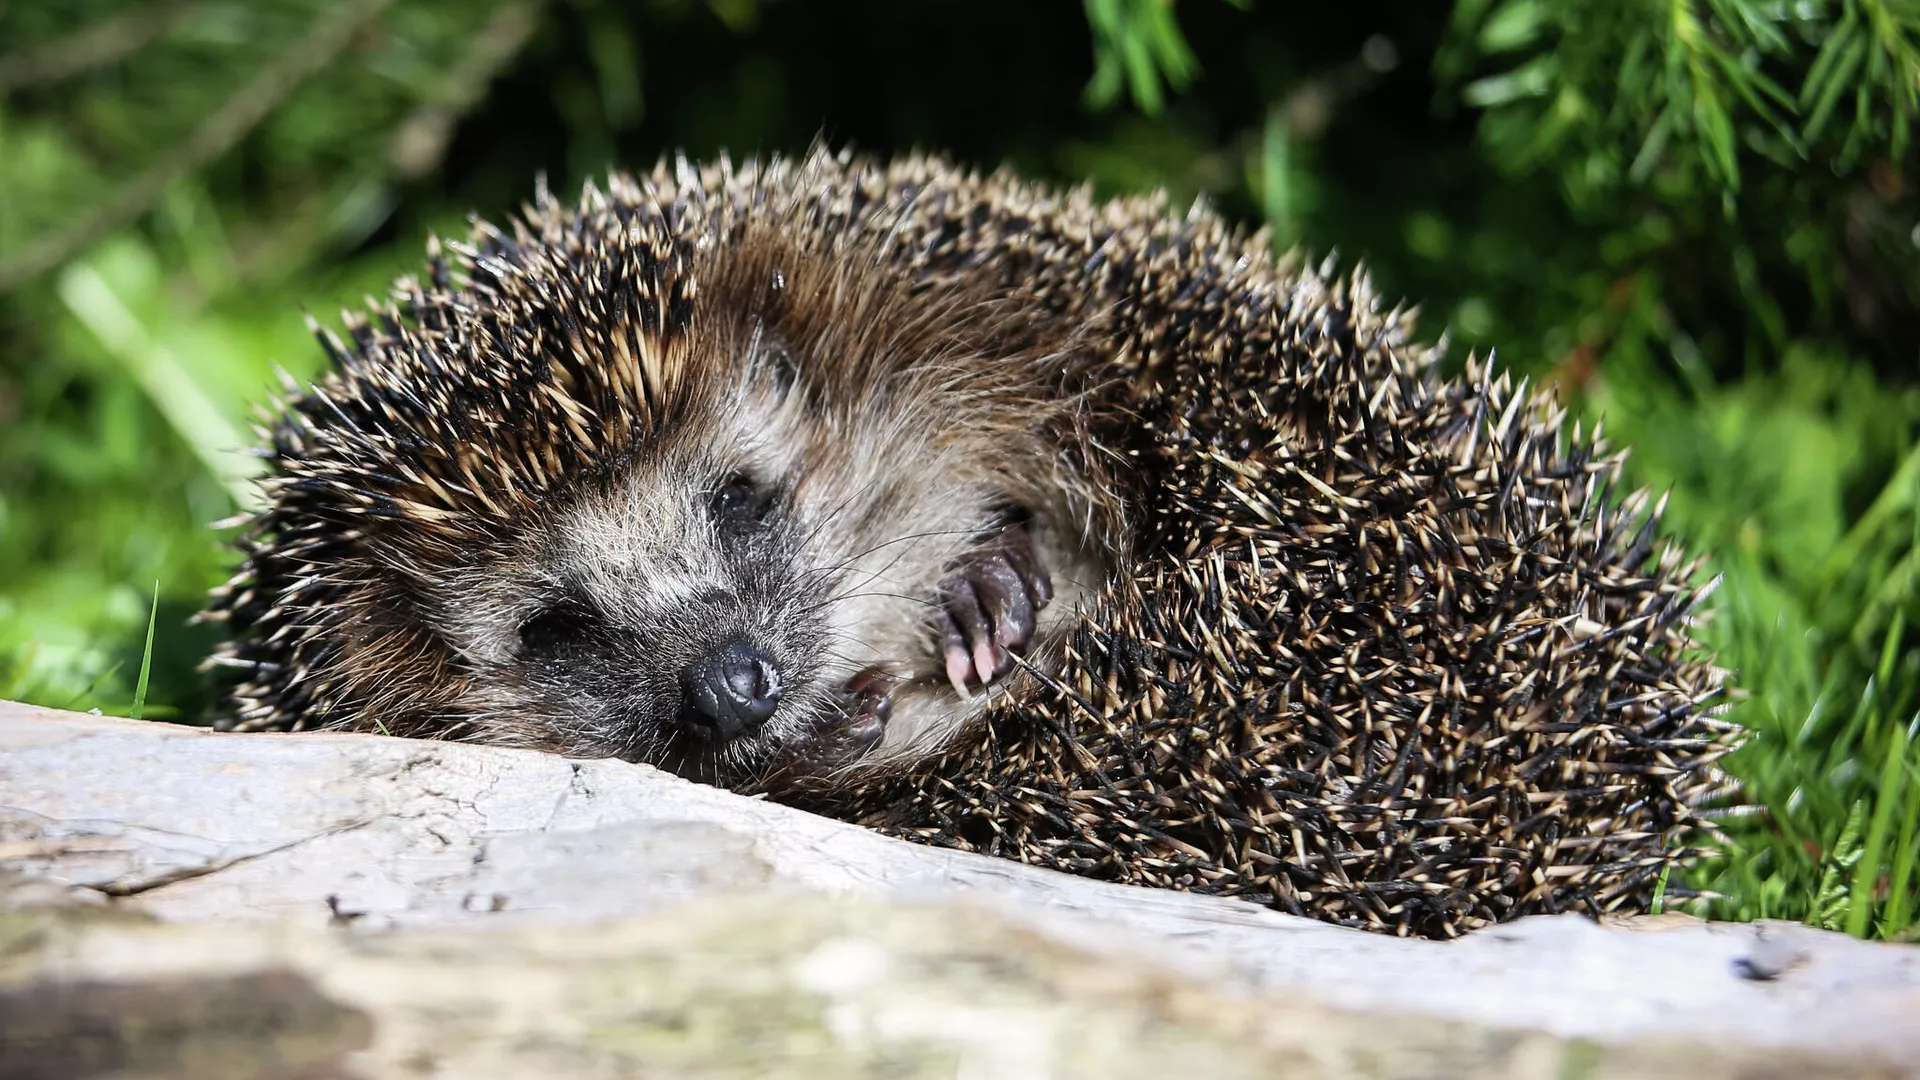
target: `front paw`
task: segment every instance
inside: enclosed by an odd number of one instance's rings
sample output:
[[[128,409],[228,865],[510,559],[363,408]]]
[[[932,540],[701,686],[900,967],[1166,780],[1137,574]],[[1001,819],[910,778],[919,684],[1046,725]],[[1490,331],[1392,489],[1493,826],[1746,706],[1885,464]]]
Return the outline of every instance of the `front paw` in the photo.
[[[766,774],[770,781],[791,782],[801,778],[825,775],[862,759],[882,741],[892,710],[892,678],[879,668],[869,668],[851,679],[844,689],[844,711],[838,721],[784,747],[769,765]]]
[[[956,573],[941,582],[940,592],[944,613],[941,633],[946,674],[958,693],[967,697],[969,680],[983,687],[1012,668],[1014,653],[1023,651],[1033,637],[1037,615],[1054,596],[1050,578],[1027,527],[1014,524],[965,559]]]

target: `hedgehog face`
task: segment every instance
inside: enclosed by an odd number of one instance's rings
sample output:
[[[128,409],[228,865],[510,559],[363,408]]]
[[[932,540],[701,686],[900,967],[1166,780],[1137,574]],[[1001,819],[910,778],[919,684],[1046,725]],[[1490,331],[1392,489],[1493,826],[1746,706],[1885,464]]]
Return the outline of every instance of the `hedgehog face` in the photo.
[[[963,723],[986,699],[952,683],[1004,674],[1014,665],[1004,653],[984,671],[954,671],[948,600],[956,579],[1011,521],[1044,541],[1030,546],[1029,561],[1064,568],[1063,587],[1073,589],[1084,555],[1058,551],[1051,507],[1013,505],[979,460],[959,460],[967,441],[919,424],[856,422],[871,399],[841,404],[782,367],[755,362],[734,378],[690,390],[679,417],[617,467],[576,492],[559,513],[532,515],[508,556],[473,574],[451,575],[443,620],[485,700],[484,712],[541,733],[536,742],[578,754],[611,755],[653,763],[708,782],[731,783],[778,767],[809,772],[926,747]],[[1051,633],[1065,605],[1036,619],[1045,600],[1028,605],[1021,646]]]
[[[349,728],[629,758],[722,784],[819,775],[861,762],[897,762],[940,747],[997,692],[1018,693],[1016,654],[1044,660],[1079,604],[1123,559],[1120,498],[1081,427],[1094,355],[1077,317],[1038,312],[993,279],[923,272],[887,228],[848,230],[835,190],[806,183],[721,198],[623,179],[570,211],[544,195],[510,231],[477,225],[472,246],[432,247],[426,279],[403,279],[390,307],[345,318],[345,339],[315,327],[336,372],[290,397],[270,434],[268,499],[239,542],[247,563],[210,606],[232,636],[209,663],[236,672],[228,727]]]

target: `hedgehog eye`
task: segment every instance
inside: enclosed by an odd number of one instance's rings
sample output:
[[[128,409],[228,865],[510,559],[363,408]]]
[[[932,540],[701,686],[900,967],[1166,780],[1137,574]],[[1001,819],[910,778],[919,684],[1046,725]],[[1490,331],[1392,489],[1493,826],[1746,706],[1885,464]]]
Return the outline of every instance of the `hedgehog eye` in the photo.
[[[747,530],[764,521],[771,509],[771,500],[746,474],[733,474],[714,491],[709,504],[709,512],[715,525],[725,532],[738,532]]]
[[[586,643],[596,631],[596,621],[592,612],[577,601],[564,600],[543,609],[521,624],[518,632],[522,651],[532,656],[552,656],[570,651]]]

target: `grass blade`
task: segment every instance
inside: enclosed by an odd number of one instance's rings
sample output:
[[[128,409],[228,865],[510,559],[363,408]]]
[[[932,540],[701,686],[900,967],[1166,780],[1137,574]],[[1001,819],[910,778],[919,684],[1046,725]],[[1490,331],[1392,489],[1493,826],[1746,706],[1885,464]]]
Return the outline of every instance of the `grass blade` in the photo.
[[[119,671],[121,665],[116,662],[97,675],[84,689],[75,694],[64,704],[58,707],[68,711],[82,711],[85,702],[89,700],[102,683],[111,678]]]
[[[1825,865],[1815,897],[1813,923],[1828,930],[1843,930],[1848,922],[1852,896],[1847,881],[1861,860],[1860,834],[1867,804],[1865,798],[1854,801],[1838,838],[1825,855]]]
[[[149,681],[160,590],[160,582],[156,578],[153,598],[140,670],[136,686],[134,699],[130,715],[134,719],[141,719],[145,707]]]
[[[1866,937],[1874,906],[1873,891],[1881,876],[1882,856],[1905,775],[1907,726],[1894,724],[1890,733],[1887,754],[1862,855],[1854,870],[1851,895],[1846,924],[1847,933],[1856,937]]]
[[[1915,898],[1914,875],[1916,864],[1920,864],[1920,795],[1916,794],[1907,813],[1895,848],[1889,883],[1889,898],[1881,929],[1885,937],[1910,936],[1914,916],[1913,903]],[[1916,792],[1920,794],[1920,761],[1903,763],[1903,770],[1914,785]],[[1915,724],[1907,732],[1908,747],[1920,746],[1920,717],[1916,717]]]

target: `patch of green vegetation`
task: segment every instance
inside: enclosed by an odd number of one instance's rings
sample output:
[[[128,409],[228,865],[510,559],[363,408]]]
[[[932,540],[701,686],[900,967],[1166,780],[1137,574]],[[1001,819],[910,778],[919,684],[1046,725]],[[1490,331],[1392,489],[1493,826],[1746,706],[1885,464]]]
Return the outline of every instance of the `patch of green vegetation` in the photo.
[[[1793,355],[1778,370],[1726,385],[1686,387],[1623,360],[1588,389],[1587,410],[1604,419],[1611,442],[1633,446],[1628,471],[1638,482],[1668,494],[1668,531],[1691,549],[1706,554],[1705,571],[1716,579],[1700,636],[1732,676],[1726,714],[1750,733],[1723,765],[1739,784],[1738,809],[1721,817],[1716,853],[1685,875],[1686,886],[1703,894],[1692,908],[1715,918],[1793,918],[1857,934],[1891,937],[1914,935],[1920,810],[1920,651],[1910,647],[1906,619],[1915,597],[1912,567],[1920,546],[1920,452],[1908,434],[1920,416],[1920,389],[1890,390],[1863,368],[1819,356]]]
[[[235,287],[183,303],[152,245],[126,236],[63,268],[33,313],[54,329],[60,364],[26,365],[1,389],[12,412],[0,433],[0,572],[0,688],[11,698],[127,716],[147,676],[148,715],[200,719],[211,702],[195,668],[214,643],[212,630],[189,622],[231,561],[212,526],[250,498],[249,407],[277,391],[276,365],[305,378],[318,372],[319,358],[297,317],[303,306],[346,302],[370,288],[383,290],[394,269],[390,259],[377,260],[330,283],[323,276],[265,295]]]

